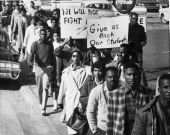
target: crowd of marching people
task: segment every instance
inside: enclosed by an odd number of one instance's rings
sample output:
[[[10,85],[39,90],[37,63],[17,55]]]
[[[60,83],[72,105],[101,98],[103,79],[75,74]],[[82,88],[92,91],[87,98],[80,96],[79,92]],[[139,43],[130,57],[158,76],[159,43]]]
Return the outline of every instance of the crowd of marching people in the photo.
[[[129,27],[128,44],[121,44],[118,51],[115,52],[114,48],[106,49],[98,49],[93,46],[87,49],[85,39],[72,39],[72,37],[61,39],[60,32],[60,10],[58,9],[53,10],[52,15],[47,17],[45,10],[37,9],[31,0],[30,7],[26,10],[24,6],[16,2],[6,4],[2,4],[3,9],[0,16],[1,18],[2,29],[8,33],[10,41],[15,43],[18,49],[18,54],[20,54],[26,62],[31,72],[35,72],[35,77],[39,99],[40,108],[42,116],[46,116],[48,114],[46,111],[49,95],[53,98],[53,111],[62,110],[61,118],[60,121],[67,124],[69,135],[155,135],[170,135],[170,74],[164,74],[159,77],[157,87],[157,94],[155,95],[154,91],[147,87],[148,85],[143,66],[143,47],[147,42],[147,37],[144,28],[137,23],[138,19],[138,13],[129,13],[130,20]],[[85,120],[76,127],[73,125],[76,117],[73,117],[73,113],[76,113],[83,118],[78,121]]]

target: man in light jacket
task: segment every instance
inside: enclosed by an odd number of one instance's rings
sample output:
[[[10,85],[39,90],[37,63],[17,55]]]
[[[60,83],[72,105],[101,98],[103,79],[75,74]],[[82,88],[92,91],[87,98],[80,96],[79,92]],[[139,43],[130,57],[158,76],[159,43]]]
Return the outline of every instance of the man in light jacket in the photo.
[[[118,73],[117,68],[113,67],[107,67],[105,73],[105,80],[106,80],[103,84],[96,86],[98,87],[93,88],[89,96],[89,98],[87,108],[87,117],[89,125],[90,128],[93,134],[98,135],[105,135],[106,133],[106,129],[107,111],[107,103],[108,95],[110,91],[114,91],[118,86]]]

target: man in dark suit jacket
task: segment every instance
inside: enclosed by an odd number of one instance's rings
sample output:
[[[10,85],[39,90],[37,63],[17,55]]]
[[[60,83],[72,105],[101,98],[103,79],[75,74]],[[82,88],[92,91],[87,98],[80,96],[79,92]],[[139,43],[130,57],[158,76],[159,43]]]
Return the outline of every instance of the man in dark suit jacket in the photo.
[[[138,14],[136,13],[131,13],[130,16],[129,30],[128,39],[129,41],[127,42],[129,42],[132,53],[134,53],[136,56],[138,64],[139,62],[142,66],[143,62],[142,56],[143,54],[143,47],[146,43],[147,42],[147,38],[144,27],[143,26],[138,24]]]
[[[160,96],[158,96],[154,99],[137,113],[137,114],[132,132],[132,134],[130,135],[170,135],[170,74],[164,74],[160,76],[159,81],[159,88]]]

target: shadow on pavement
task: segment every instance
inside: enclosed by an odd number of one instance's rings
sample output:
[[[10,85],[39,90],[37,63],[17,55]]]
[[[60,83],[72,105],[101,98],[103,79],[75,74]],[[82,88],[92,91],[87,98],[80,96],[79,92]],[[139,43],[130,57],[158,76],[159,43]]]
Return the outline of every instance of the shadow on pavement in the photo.
[[[28,76],[21,75],[20,79],[20,83],[22,86],[27,85],[36,85],[35,78],[35,76],[33,75],[30,76],[26,75]]]
[[[16,91],[20,90],[21,86],[20,82],[18,81],[20,80],[14,80],[4,79],[0,79],[0,89],[3,90],[9,90]]]
[[[46,113],[49,115],[59,113],[63,111],[60,109],[59,110],[48,112],[50,113]]]
[[[33,73],[32,72],[28,65],[26,61],[22,62],[20,62],[20,67],[22,71],[20,77],[20,81],[21,85],[35,85],[36,84],[35,81],[35,74]]]

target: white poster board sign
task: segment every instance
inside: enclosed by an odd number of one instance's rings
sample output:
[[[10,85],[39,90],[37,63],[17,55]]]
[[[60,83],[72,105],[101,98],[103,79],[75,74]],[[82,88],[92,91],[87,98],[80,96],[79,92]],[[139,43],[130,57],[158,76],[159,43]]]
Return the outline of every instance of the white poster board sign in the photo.
[[[72,38],[79,39],[86,38],[87,36],[87,18],[93,17],[97,17],[98,15],[98,9],[78,8],[80,7],[62,7],[61,9],[60,7],[60,12],[61,20],[60,18],[61,28],[61,38],[67,38],[71,36]]]
[[[87,45],[88,49],[92,45],[99,49],[106,48],[111,48],[118,47],[123,43],[127,43],[128,41],[128,34],[129,20],[129,16],[118,16],[118,17],[93,19],[88,19],[87,24]]]
[[[138,23],[144,27],[145,29],[145,33],[147,30],[147,26],[146,28],[147,22],[147,21],[146,17],[147,19],[146,15],[142,15],[144,16],[139,16],[138,19]]]

